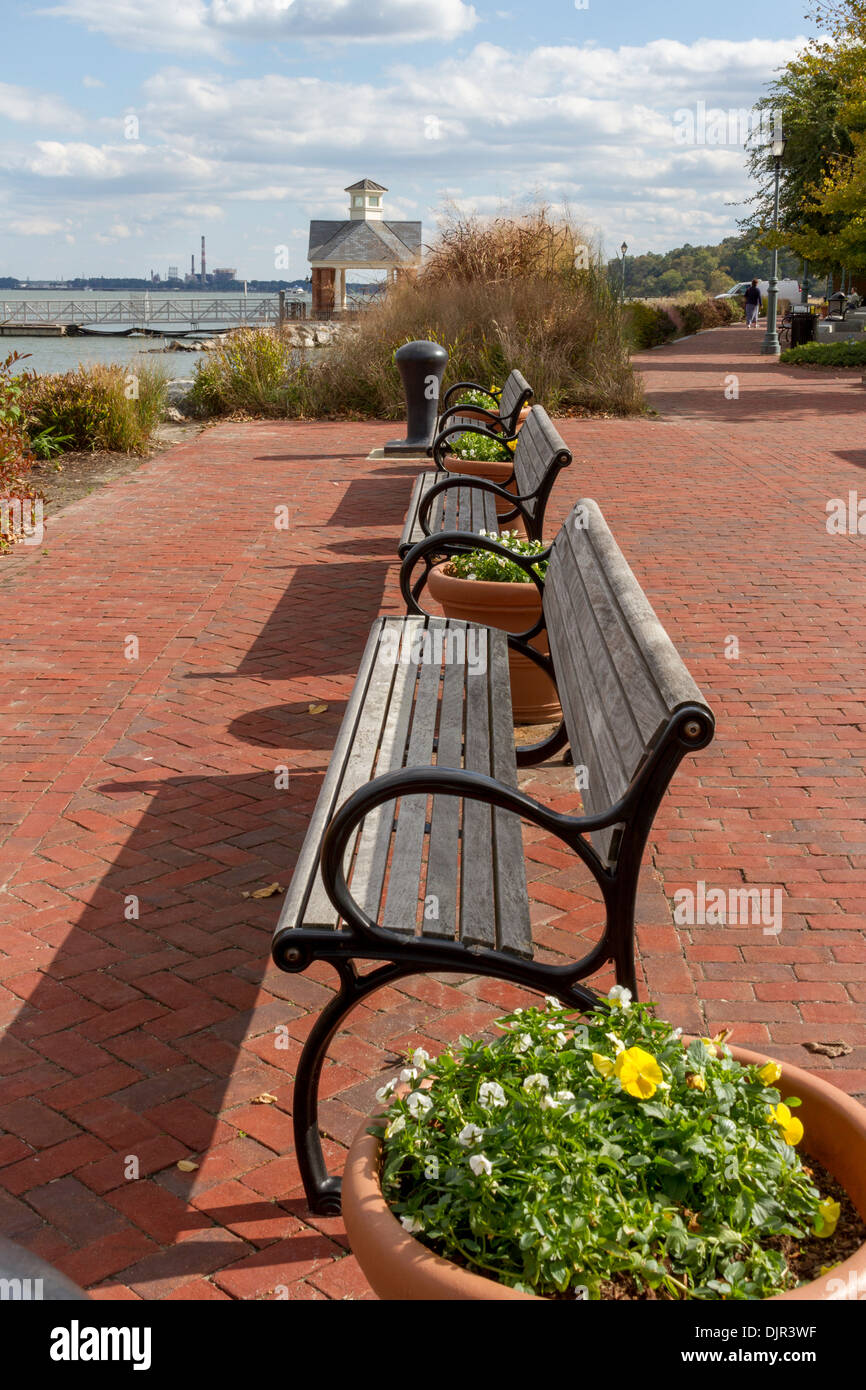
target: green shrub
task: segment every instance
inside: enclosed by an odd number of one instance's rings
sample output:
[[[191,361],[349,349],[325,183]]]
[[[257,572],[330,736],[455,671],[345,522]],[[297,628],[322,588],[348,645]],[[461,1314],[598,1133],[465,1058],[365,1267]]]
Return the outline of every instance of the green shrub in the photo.
[[[270,417],[284,417],[292,413],[291,402],[295,396],[293,381],[298,353],[288,337],[275,330],[252,327],[235,334],[223,342],[205,359],[198,362],[189,398],[194,410],[203,415],[222,415],[241,414]]]
[[[862,337],[832,342],[810,342],[794,348],[788,348],[781,353],[781,361],[785,363],[829,367],[857,367],[866,366],[866,334]]]
[[[519,1009],[497,1023],[503,1034],[490,1044],[465,1038],[434,1060],[418,1048],[401,1076],[409,1094],[393,1097],[393,1081],[376,1093],[390,1108],[373,1129],[383,1143],[382,1194],[406,1231],[444,1257],[517,1289],[555,1298],[585,1287],[590,1298],[645,1297],[647,1288],[671,1299],[764,1299],[798,1283],[783,1251],[802,1240],[831,1237],[840,1215],[840,1203],[822,1196],[795,1148],[805,1133],[793,1110],[800,1102],[777,1091],[780,1064],[741,1066],[724,1046],[702,1038],[685,1045],[677,1030],[655,1017],[651,1006],[633,1004],[628,991],[614,986],[608,1004],[580,1019],[550,998],[545,1008]]]
[[[161,369],[148,366],[129,368],[97,364],[90,366],[80,365],[75,371],[60,375],[33,376],[27,379],[26,400],[29,436],[48,445],[49,452],[57,452],[57,444],[65,450],[113,451],[140,454],[146,452],[154,430],[162,417],[166,397],[167,377]]]
[[[632,343],[635,350],[645,350],[662,344],[674,338],[677,334],[677,327],[665,308],[652,305],[643,301],[636,301],[626,306],[626,314]]]

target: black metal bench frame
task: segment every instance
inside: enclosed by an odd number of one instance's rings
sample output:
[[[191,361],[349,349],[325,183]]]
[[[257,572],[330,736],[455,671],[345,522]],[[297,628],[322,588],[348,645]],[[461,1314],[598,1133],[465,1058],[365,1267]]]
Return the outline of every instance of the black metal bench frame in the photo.
[[[534,392],[520,372],[514,368],[510,373],[502,388],[490,388],[475,382],[458,382],[448,388],[443,397],[437,430],[437,434],[444,429],[449,418],[459,416],[461,409],[470,409],[485,416],[490,427],[498,432],[497,437],[501,438],[503,433],[510,437],[514,437],[520,412],[532,399]],[[450,405],[450,400],[459,392],[469,390],[478,391],[496,400],[500,408],[497,412],[466,403]]]
[[[511,476],[503,485],[487,479],[455,473],[446,468],[442,449],[449,435],[472,433],[504,443],[504,437],[480,426],[450,426],[439,434],[433,444],[433,461],[442,478],[428,487],[426,482],[432,474],[422,473],[416,483],[398,550],[401,559],[408,554],[414,544],[408,538],[419,524],[425,536],[438,534],[431,524],[431,513],[439,497],[445,501],[445,518],[450,494],[468,489],[494,499],[499,498],[509,503],[508,509],[496,518],[496,529],[507,529],[514,520],[522,519],[529,539],[542,540],[546,508],[559,472],[573,462],[573,456],[541,406],[534,406],[527,420],[512,441],[515,445]],[[539,439],[546,443],[547,462],[542,470],[535,469],[536,483],[524,457]],[[474,529],[467,523],[454,529],[470,531]],[[509,490],[513,483],[520,491]]]
[[[318,1123],[318,1088],[328,1045],[353,1007],[378,989],[415,973],[482,974],[553,996],[580,1012],[600,1006],[600,996],[580,982],[612,960],[617,983],[637,994],[634,955],[634,919],[640,864],[657,808],[682,758],[706,746],[713,739],[714,718],[684,668],[686,684],[679,688],[697,696],[680,701],[659,724],[621,796],[599,813],[569,815],[557,812],[495,778],[461,768],[412,766],[380,776],[353,793],[332,816],[320,844],[321,877],[328,897],[343,923],[339,930],[277,925],[272,957],[283,971],[300,972],[316,960],[328,961],[337,971],[340,988],[318,1017],[306,1041],[297,1069],[293,1101],[296,1154],[309,1205],[317,1213],[334,1214],[340,1210],[340,1179],[327,1174]],[[382,804],[416,794],[456,797],[511,812],[560,839],[588,866],[601,890],[607,920],[598,942],[576,962],[555,966],[457,941],[398,935],[374,922],[352,895],[343,867],[347,848],[363,819]],[[479,547],[520,563],[544,595],[544,584],[532,567],[552,554],[553,546],[541,557],[518,557],[496,542],[454,531],[422,541],[411,553],[450,555]],[[537,745],[515,749],[517,766],[535,765],[569,743],[565,712],[557,730]],[[544,626],[544,617],[532,629],[506,637],[509,644],[543,667],[556,682],[554,661],[527,644]],[[356,960],[380,962],[371,972],[362,974],[355,967]],[[404,595],[415,613],[422,610],[404,587]],[[670,646],[651,608],[649,613]]]

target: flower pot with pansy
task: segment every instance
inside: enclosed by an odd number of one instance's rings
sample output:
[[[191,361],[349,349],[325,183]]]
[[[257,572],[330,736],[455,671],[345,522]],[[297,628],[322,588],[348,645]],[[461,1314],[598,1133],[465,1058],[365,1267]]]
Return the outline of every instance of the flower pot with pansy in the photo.
[[[434,1060],[419,1048],[398,1079],[377,1093],[385,1112],[361,1129],[349,1153],[343,1184],[343,1211],[351,1246],[375,1291],[383,1298],[407,1300],[656,1299],[704,1301],[847,1299],[866,1293],[866,1111],[837,1088],[793,1066],[728,1045],[722,1038],[689,1040],[617,986],[592,1014],[578,1016],[554,1000],[498,1020],[499,1035],[493,1043],[463,1041]]]

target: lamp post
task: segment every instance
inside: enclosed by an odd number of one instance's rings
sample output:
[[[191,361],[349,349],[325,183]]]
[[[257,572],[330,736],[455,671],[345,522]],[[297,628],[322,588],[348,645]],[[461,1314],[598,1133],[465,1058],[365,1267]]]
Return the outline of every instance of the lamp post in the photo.
[[[621,302],[621,304],[624,304],[625,298],[625,259],[628,248],[627,244],[624,240],[621,246],[622,262]]]
[[[761,349],[761,353],[776,355],[781,351],[777,330],[778,271],[778,244],[773,247],[773,265],[768,287],[767,306],[767,321],[765,337]],[[774,187],[774,204],[773,231],[778,233],[779,215],[780,172],[786,142],[784,136],[779,135],[771,143],[771,151],[775,166]]]

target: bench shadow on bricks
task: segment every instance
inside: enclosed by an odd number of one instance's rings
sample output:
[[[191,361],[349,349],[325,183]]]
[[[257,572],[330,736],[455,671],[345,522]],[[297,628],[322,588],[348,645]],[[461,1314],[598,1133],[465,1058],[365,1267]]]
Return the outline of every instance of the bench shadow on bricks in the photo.
[[[241,896],[264,883],[287,880],[321,782],[320,772],[294,778],[291,803],[267,775],[169,779],[156,785],[138,782],[102,786],[105,795],[139,802],[142,816],[109,870],[0,1040],[0,1075],[28,1083],[23,1096],[0,1105],[0,1127],[26,1144],[20,1162],[41,1151],[49,1178],[52,1146],[81,1137],[82,1161],[74,1180],[95,1197],[125,1186],[124,1158],[137,1154],[143,1179],[153,1171],[166,1189],[181,1197],[195,1188],[197,1174],[180,1174],[175,1163],[231,1139],[240,1128],[250,1134],[250,1167],[291,1149],[290,1123],[282,1108],[289,1093],[285,1065],[294,1050],[276,1050],[274,1032],[328,997],[328,989],[313,979],[299,993],[275,967],[262,968],[281,899],[254,900]],[[37,1231],[16,1206],[0,1212],[0,1224],[11,1237],[27,1239]],[[28,1186],[12,1194],[26,1203],[28,1190],[39,1193],[36,1211],[48,1191],[35,1168]],[[281,1109],[243,1104],[264,1091],[278,1092]],[[131,894],[138,896],[138,920],[123,919]],[[276,999],[255,1006],[263,982]],[[221,1112],[238,1104],[244,1113],[225,1122]],[[86,1244],[88,1230],[104,1234],[93,1218],[80,1232]],[[83,1136],[95,1138],[90,1162]],[[265,1145],[256,1136],[257,1128],[268,1134]],[[65,1236],[74,1243],[77,1227]]]

